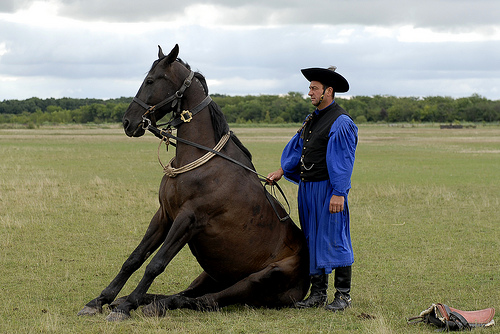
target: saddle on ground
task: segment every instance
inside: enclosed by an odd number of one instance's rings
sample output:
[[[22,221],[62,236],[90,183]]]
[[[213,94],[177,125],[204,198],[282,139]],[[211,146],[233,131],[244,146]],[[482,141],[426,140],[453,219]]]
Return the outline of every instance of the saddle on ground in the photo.
[[[411,324],[422,322],[435,325],[440,328],[440,331],[453,331],[470,330],[479,327],[489,327],[494,325],[495,323],[493,319],[495,312],[495,308],[490,308],[474,311],[464,311],[453,308],[441,303],[433,304],[427,309],[421,312],[419,316],[408,318],[408,323]]]

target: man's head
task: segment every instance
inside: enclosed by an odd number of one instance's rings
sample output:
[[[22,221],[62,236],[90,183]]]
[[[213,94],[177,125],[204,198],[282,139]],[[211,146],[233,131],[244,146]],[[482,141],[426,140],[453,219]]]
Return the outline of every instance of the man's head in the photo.
[[[308,95],[309,95],[311,99],[311,103],[315,106],[321,109],[327,106],[334,100],[334,96],[335,92],[334,92],[332,87],[325,86],[321,82],[313,80],[309,86],[309,91]]]
[[[335,72],[336,67],[332,66],[327,69],[319,68],[314,68],[302,69],[301,71],[306,78],[311,82],[309,88],[309,94],[312,104],[321,109],[329,105],[334,99],[335,92],[347,92],[349,89],[349,85],[346,79],[341,75]]]

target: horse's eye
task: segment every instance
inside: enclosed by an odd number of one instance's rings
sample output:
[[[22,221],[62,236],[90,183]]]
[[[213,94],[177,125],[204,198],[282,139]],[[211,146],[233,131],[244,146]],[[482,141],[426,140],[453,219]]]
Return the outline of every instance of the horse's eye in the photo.
[[[153,84],[154,80],[150,78],[149,78],[147,79],[146,80],[146,84],[149,84],[147,85],[152,84]]]

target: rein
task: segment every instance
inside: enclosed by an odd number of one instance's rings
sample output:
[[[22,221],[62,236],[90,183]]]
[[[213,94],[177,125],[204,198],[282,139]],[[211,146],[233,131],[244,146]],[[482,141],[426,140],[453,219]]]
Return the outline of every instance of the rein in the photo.
[[[273,196],[265,189],[265,193],[268,200],[280,221],[284,221],[290,218],[290,205],[283,191],[276,181],[272,181],[270,185],[267,178],[253,169],[217,150],[219,145],[214,149],[183,139],[174,135],[168,130],[159,129],[150,123],[149,122],[147,129],[157,137],[163,141],[172,139],[179,142],[201,149],[213,154],[207,160],[216,155],[221,157],[259,176],[259,180],[264,183],[264,188],[268,185],[276,187],[283,197],[288,207],[287,215],[284,217],[280,217],[277,209],[272,200]],[[230,136],[230,132],[221,139],[219,144],[223,141],[225,136]],[[192,170],[200,165],[189,169]],[[208,155],[206,155],[199,159],[202,159]],[[222,149],[224,145],[221,146],[220,149]],[[168,166],[164,167],[165,170]]]
[[[163,167],[166,174],[170,177],[174,177],[178,174],[197,168],[209,160],[216,155],[221,157],[259,176],[260,181],[264,183],[265,195],[280,221],[284,221],[290,218],[290,205],[281,187],[274,181],[269,185],[267,178],[246,165],[220,152],[230,138],[231,132],[225,135],[214,149],[174,136],[171,132],[171,128],[179,126],[180,124],[190,122],[193,116],[208,106],[212,101],[211,97],[207,96],[206,98],[190,111],[186,110],[180,111],[182,98],[186,89],[190,87],[195,73],[191,70],[190,73],[181,86],[174,94],[155,105],[149,105],[138,98],[134,97],[133,102],[137,103],[146,110],[142,117],[142,128],[151,132],[157,137],[168,143],[170,139],[189,145],[208,152],[207,154],[192,163],[177,169],[171,167],[171,162],[166,166],[160,163]],[[164,125],[168,125],[167,130],[159,129],[151,123],[156,122],[154,116],[154,112],[168,104],[172,103],[170,107],[173,110],[177,105],[177,116],[173,115],[173,119]],[[283,197],[288,207],[287,215],[284,217],[280,217],[272,196],[265,188],[268,185],[275,186]]]

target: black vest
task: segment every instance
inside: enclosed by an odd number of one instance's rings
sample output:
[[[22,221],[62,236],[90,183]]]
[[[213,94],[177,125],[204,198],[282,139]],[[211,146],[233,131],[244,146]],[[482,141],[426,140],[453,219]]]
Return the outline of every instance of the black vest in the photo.
[[[302,131],[301,136],[303,139],[303,145],[300,168],[300,177],[302,181],[310,182],[313,181],[321,181],[329,179],[326,160],[327,145],[329,138],[329,133],[332,125],[339,116],[343,114],[348,115],[346,111],[335,102],[331,105],[321,111],[316,115],[307,123]]]

